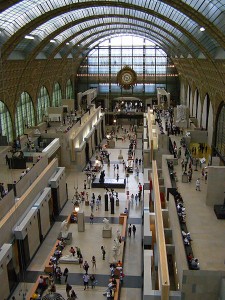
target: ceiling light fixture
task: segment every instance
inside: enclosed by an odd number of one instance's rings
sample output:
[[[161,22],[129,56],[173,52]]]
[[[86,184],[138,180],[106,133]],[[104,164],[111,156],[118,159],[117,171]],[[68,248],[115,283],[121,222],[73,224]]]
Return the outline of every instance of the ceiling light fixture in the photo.
[[[50,43],[56,43],[56,41],[52,39],[51,41],[50,39]]]
[[[69,45],[71,43],[67,42],[66,45]]]
[[[25,39],[28,39],[33,40],[35,38],[33,36],[29,35],[25,35]]]
[[[205,31],[205,29],[206,28],[202,27],[200,29],[201,32]]]

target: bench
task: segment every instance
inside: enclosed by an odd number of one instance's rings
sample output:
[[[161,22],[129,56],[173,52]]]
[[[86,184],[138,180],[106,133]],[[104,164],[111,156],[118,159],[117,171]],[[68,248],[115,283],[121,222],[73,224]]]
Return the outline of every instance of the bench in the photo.
[[[32,298],[32,297],[36,292],[41,295],[42,295],[45,289],[41,289],[37,286],[39,286],[39,284],[40,276],[44,276],[43,277],[45,281],[46,280],[47,285],[46,286],[46,290],[48,286],[48,276],[44,275],[43,275],[38,276],[38,277],[36,281],[29,292],[28,293],[26,297],[26,299],[28,299]]]
[[[59,242],[58,240],[57,240],[54,245],[52,249],[45,262],[44,272],[47,273],[53,273],[53,264],[50,264],[50,257],[53,256]]]
[[[114,290],[114,294],[113,299],[115,300],[119,300],[120,290],[121,286],[120,283],[120,279],[116,279],[116,289]],[[111,279],[108,281],[111,282]]]
[[[68,234],[67,238],[64,238],[64,240],[67,245],[71,245],[72,239],[72,232],[68,232]],[[62,235],[61,231],[58,236],[58,240],[61,240],[62,236]]]

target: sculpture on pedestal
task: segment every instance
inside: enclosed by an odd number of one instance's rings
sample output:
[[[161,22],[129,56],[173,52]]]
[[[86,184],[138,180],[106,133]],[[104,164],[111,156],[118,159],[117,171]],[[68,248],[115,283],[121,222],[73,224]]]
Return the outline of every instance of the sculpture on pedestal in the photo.
[[[104,227],[102,228],[106,229],[109,229],[109,220],[106,218],[103,219]]]
[[[64,220],[61,224],[60,230],[62,235],[62,238],[67,238],[68,234],[68,226],[67,228],[68,224],[67,220]]]
[[[113,254],[113,258],[114,262],[117,262],[117,258],[120,253],[120,243],[118,239],[116,239],[118,238],[114,239],[114,244],[112,248]]]

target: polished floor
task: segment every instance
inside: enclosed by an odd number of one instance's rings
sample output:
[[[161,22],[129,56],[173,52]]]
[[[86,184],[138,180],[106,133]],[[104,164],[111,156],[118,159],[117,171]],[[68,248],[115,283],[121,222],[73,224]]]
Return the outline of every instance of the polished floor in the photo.
[[[109,277],[109,261],[111,261],[112,254],[113,238],[120,227],[118,220],[119,213],[124,211],[126,205],[127,197],[126,193],[129,189],[129,194],[138,192],[138,183],[147,184],[147,178],[143,178],[143,170],[141,164],[139,177],[134,173],[129,176],[125,189],[118,189],[120,203],[119,206],[115,206],[115,214],[111,215],[110,211],[105,212],[103,200],[99,210],[94,209],[94,224],[90,225],[89,218],[91,211],[90,207],[84,206],[80,208],[85,214],[85,232],[78,232],[77,228],[77,224],[71,224],[69,230],[73,235],[72,245],[81,248],[84,259],[88,261],[91,267],[91,259],[92,255],[96,255],[97,265],[97,269],[90,268],[89,273],[94,273],[98,282],[97,288],[84,291],[82,281],[83,270],[77,265],[61,265],[62,270],[67,266],[69,270],[68,282],[72,285],[78,296],[78,299],[88,299],[99,300],[107,298],[103,294],[108,283]],[[192,247],[194,256],[198,258],[200,263],[200,268],[204,270],[225,270],[224,259],[225,240],[224,235],[225,225],[224,220],[218,220],[214,214],[213,207],[205,206],[205,201],[207,190],[207,183],[201,178],[201,192],[195,191],[195,183],[197,178],[201,176],[201,168],[197,171],[193,171],[193,178],[191,183],[181,183],[182,172],[180,162],[184,155],[183,151],[179,164],[175,168],[178,180],[177,185],[178,189],[183,197],[186,209],[186,217],[187,227],[191,234],[192,240]],[[60,230],[61,221],[69,215],[73,208],[72,200],[77,186],[79,191],[83,191],[83,182],[86,177],[84,173],[71,168],[66,170],[68,190],[68,200],[59,217],[33,259],[23,280],[19,285],[13,294],[17,300],[27,299],[25,295],[33,285],[38,275],[43,273],[44,265],[46,259],[53,245]],[[125,276],[120,299],[127,300],[142,299],[142,274],[143,270],[142,251],[142,205],[143,201],[134,203],[130,205],[129,219],[128,223],[135,224],[137,228],[136,237],[127,237],[124,264],[124,272]],[[118,159],[118,155],[121,149],[125,161],[127,157],[128,139],[124,142],[117,140],[115,149],[109,149],[111,164],[109,168],[105,163],[104,168],[107,178],[116,178],[117,173],[112,166],[119,163],[119,178],[125,178],[125,171],[122,164]],[[18,179],[22,170],[7,170],[4,159],[1,159],[2,181],[5,183]],[[103,217],[108,218],[113,231],[113,235],[112,239],[102,238]],[[142,134],[139,133],[136,153],[136,157],[142,157]],[[57,292],[61,293],[66,299],[65,284],[62,278],[62,283],[57,285]],[[91,189],[88,192],[96,195],[101,194],[103,198],[105,192],[104,189]],[[103,244],[106,249],[106,260],[103,262],[100,248]],[[181,136],[171,136],[172,141],[176,141],[178,146]],[[68,247],[64,253],[68,254]],[[92,159],[94,162],[95,154]]]
[[[73,287],[78,296],[78,299],[91,299],[96,300],[107,299],[104,295],[110,277],[109,262],[112,261],[112,254],[113,240],[116,236],[117,229],[121,230],[122,225],[119,225],[119,214],[124,211],[127,204],[127,190],[131,194],[129,195],[138,193],[138,183],[143,182],[142,163],[140,166],[140,173],[138,177],[134,173],[130,175],[126,183],[125,189],[114,189],[118,192],[119,206],[115,206],[115,213],[112,215],[110,211],[105,211],[104,202],[105,189],[87,189],[90,196],[94,192],[96,196],[101,194],[102,200],[99,210],[94,209],[94,225],[90,224],[90,219],[91,207],[83,205],[79,209],[85,213],[85,232],[78,232],[77,224],[70,224],[69,230],[73,236],[71,246],[78,246],[83,254],[84,260],[87,260],[90,266],[89,273],[95,274],[98,283],[94,290],[90,288],[84,292],[82,278],[83,274],[83,270],[79,265],[69,264],[60,264],[62,271],[67,266],[69,270],[68,281]],[[68,190],[68,200],[55,223],[30,264],[27,272],[24,276],[24,282],[20,283],[14,294],[16,300],[23,299],[23,295],[32,287],[32,283],[36,281],[38,275],[43,273],[45,260],[52,248],[60,231],[61,222],[70,214],[73,209],[73,205],[71,201],[74,195],[76,186],[80,193],[83,189],[83,183],[86,178],[85,172],[78,172],[71,168],[66,170]],[[129,219],[128,223],[135,224],[137,229],[135,237],[127,237],[126,244],[124,262],[124,273],[125,275],[122,289],[120,299],[142,299],[142,227],[141,222],[143,200],[130,204]],[[129,144],[128,138],[125,142],[118,140],[114,149],[109,149],[111,166],[109,167],[105,163],[103,167],[107,178],[116,178],[117,171],[114,171],[113,165],[119,163],[119,169],[118,173],[120,178],[125,178],[125,171],[122,163],[117,159],[121,148],[124,159],[127,160],[127,151]],[[112,238],[102,238],[103,218],[108,218],[112,227]],[[139,132],[136,153],[136,157],[142,158],[142,134]],[[59,293],[67,300],[65,288],[64,278],[62,278],[62,283],[56,286]],[[95,254],[97,265],[96,269],[92,269],[91,257]],[[101,244],[106,248],[106,259],[102,261]],[[70,246],[66,246],[62,255],[68,255]],[[95,161],[95,154],[91,159]]]

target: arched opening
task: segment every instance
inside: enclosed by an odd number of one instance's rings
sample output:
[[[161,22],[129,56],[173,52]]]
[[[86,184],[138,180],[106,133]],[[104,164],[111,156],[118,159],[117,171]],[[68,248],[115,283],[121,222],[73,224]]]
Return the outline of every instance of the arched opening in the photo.
[[[204,99],[203,107],[202,112],[202,119],[201,126],[205,129],[209,128],[208,127],[208,119],[209,115],[210,101],[208,94],[207,93]]]
[[[47,89],[43,86],[42,86],[39,93],[38,97],[37,108],[37,122],[40,123],[42,122],[44,118],[47,114],[48,113],[47,108],[50,107],[50,102],[49,95]]]
[[[34,110],[34,108],[32,100],[30,96],[27,92],[23,92],[21,95],[19,100],[17,104],[16,111],[15,119],[16,127],[16,135],[23,135],[26,128],[28,128],[35,125]]]
[[[59,83],[56,82],[54,85],[52,99],[52,106],[54,107],[58,107],[62,105],[62,93],[61,88],[59,84]]]
[[[1,100],[0,102],[0,135],[1,141],[0,145],[4,146],[6,145],[13,140],[13,136],[12,123],[11,117],[7,107]]]
[[[74,93],[72,83],[70,79],[67,81],[66,88],[66,99],[73,99],[74,97]]]
[[[223,160],[224,162],[225,160],[225,103],[223,102],[222,102],[219,107],[217,114],[216,131],[216,140],[215,147],[217,151]]]

